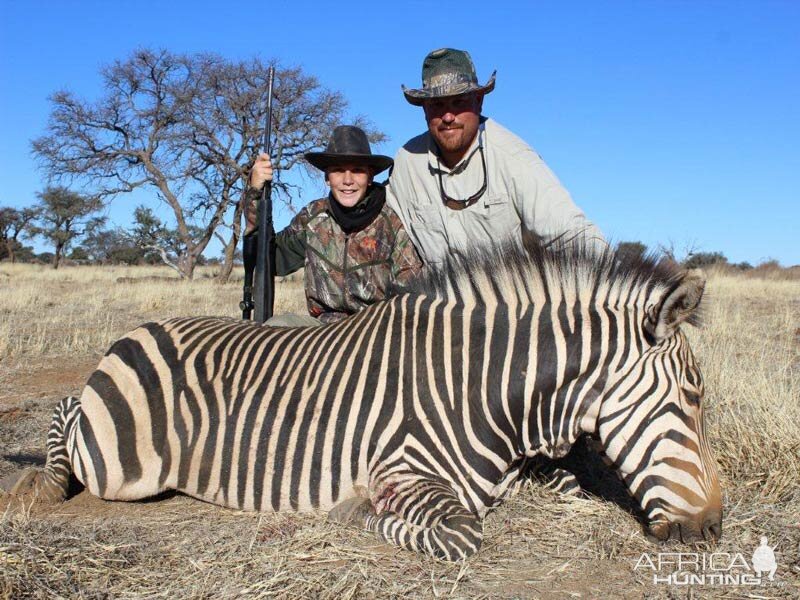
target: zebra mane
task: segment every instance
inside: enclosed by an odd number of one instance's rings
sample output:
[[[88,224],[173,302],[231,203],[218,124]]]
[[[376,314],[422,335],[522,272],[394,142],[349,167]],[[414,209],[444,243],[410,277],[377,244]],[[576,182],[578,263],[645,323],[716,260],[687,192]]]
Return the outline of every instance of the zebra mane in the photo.
[[[522,244],[512,242],[475,249],[464,255],[454,254],[445,263],[426,270],[406,291],[469,304],[503,304],[562,299],[584,302],[594,298],[606,298],[607,303],[632,305],[645,303],[654,293],[660,296],[673,290],[678,286],[685,271],[680,266],[653,253],[635,256],[616,253],[611,247],[580,238],[558,240],[544,246],[535,236],[524,235]],[[689,322],[699,324],[699,315]]]

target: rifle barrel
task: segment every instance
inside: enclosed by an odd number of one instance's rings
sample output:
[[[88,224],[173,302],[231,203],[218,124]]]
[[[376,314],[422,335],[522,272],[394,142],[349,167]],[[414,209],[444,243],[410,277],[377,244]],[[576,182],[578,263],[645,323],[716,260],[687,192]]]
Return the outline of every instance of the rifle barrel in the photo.
[[[262,323],[273,315],[274,295],[274,232],[272,214],[271,182],[266,182],[262,191],[262,195],[258,207],[258,220],[257,257],[255,273],[255,321]],[[274,67],[270,66],[268,73],[268,89],[266,113],[266,123],[264,133],[264,150],[265,154],[271,154],[271,138],[272,104],[274,76]]]

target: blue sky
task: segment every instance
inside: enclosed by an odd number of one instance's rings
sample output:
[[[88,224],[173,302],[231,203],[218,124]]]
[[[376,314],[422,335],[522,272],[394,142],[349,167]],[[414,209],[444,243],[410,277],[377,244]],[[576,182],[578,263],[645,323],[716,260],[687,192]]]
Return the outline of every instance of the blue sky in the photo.
[[[99,68],[139,47],[164,47],[176,52],[212,51],[231,58],[276,57],[285,65],[300,65],[327,86],[341,90],[350,101],[352,114],[365,114],[391,138],[377,150],[390,154],[425,127],[422,110],[405,103],[399,85],[419,86],[422,57],[433,48],[448,46],[470,50],[482,82],[497,68],[497,89],[486,99],[483,111],[522,137],[540,153],[587,214],[610,238],[723,252],[732,262],[777,259],[785,265],[800,264],[800,39],[799,1],[479,2],[264,2],[260,3],[174,2],[14,2],[0,0],[0,205],[24,206],[33,202],[44,181],[30,154],[30,140],[42,134],[49,114],[48,94],[64,87],[89,100],[101,94]],[[149,193],[115,198],[107,213],[113,223],[125,226],[135,204],[150,201]],[[320,185],[310,184],[304,201],[320,195]],[[286,225],[288,212],[276,215],[276,226]]]

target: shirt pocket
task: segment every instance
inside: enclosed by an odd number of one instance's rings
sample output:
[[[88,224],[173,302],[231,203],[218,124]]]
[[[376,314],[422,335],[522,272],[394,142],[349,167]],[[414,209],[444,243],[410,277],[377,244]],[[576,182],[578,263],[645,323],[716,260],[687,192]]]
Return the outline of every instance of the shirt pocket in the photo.
[[[512,203],[509,197],[505,195],[493,195],[486,197],[483,203],[483,214],[488,217],[497,216],[512,208]]]
[[[434,264],[441,263],[448,252],[449,242],[445,228],[438,207],[431,205],[424,205],[416,208],[413,220],[409,224],[410,232],[415,246],[421,257],[426,264]]]
[[[483,202],[471,208],[479,209],[469,214],[471,218],[465,219],[465,228],[469,236],[495,244],[501,243],[508,239],[519,235],[520,229],[520,221],[511,198],[505,195],[494,195],[486,197]]]

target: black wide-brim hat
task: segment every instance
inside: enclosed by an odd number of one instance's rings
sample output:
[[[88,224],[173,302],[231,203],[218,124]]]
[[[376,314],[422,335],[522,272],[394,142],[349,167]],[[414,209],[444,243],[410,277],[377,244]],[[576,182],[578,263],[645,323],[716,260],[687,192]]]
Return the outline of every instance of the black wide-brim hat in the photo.
[[[390,156],[372,154],[370,145],[365,132],[356,126],[343,125],[335,128],[327,146],[325,152],[309,152],[304,155],[307,161],[315,167],[323,171],[330,167],[350,163],[367,165],[373,168],[376,175],[392,166],[393,160]]]
[[[483,85],[479,84],[473,62],[468,52],[450,48],[442,48],[429,53],[424,60],[422,70],[422,77],[423,87],[419,89],[411,89],[401,86],[407,102],[420,107],[426,99],[456,96],[471,92],[489,93],[495,88],[496,71],[494,71],[487,82]]]

